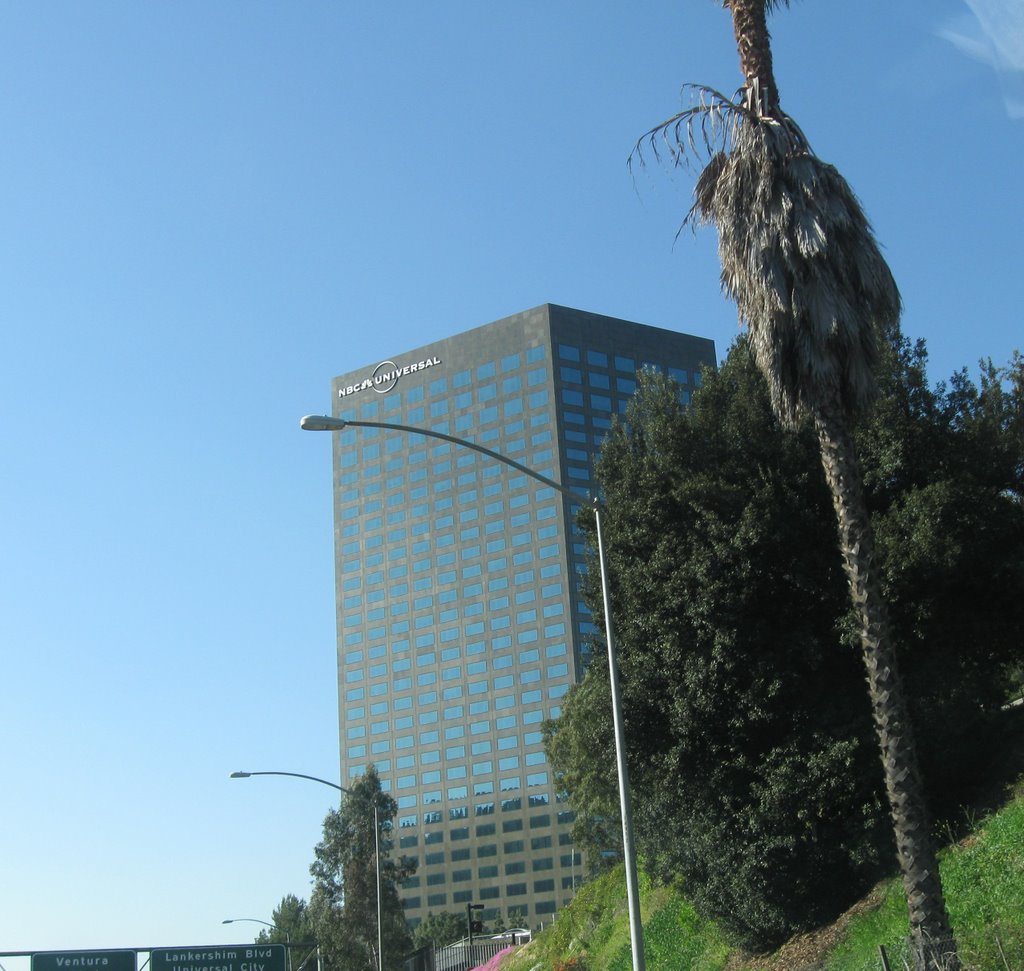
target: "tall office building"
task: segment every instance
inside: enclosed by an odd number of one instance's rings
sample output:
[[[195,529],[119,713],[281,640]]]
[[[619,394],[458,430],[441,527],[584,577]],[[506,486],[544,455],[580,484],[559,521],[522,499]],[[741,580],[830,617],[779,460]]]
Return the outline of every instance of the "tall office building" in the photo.
[[[592,619],[577,594],[577,576],[585,569],[583,543],[572,522],[575,504],[558,491],[474,450],[403,432],[351,427],[335,435],[334,467],[341,755],[343,780],[361,775],[372,762],[398,804],[397,849],[420,860],[418,872],[403,888],[409,922],[472,902],[484,905],[485,920],[501,914],[510,926],[536,926],[568,902],[583,873],[570,839],[572,817],[543,754],[541,724],[559,713],[562,697],[585,670]],[[715,364],[713,341],[552,305],[545,305],[343,374],[332,381],[336,417],[419,426],[476,442],[586,495],[591,486],[592,463],[615,414],[623,411],[643,367],[664,369],[687,391],[700,381],[699,367]]]

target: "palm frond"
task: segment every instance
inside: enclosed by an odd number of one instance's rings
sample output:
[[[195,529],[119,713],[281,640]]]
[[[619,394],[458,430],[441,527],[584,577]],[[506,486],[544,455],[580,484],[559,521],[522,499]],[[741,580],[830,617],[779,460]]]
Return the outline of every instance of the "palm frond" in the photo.
[[[749,326],[754,356],[767,379],[775,411],[786,424],[794,424],[802,412],[826,402],[838,403],[847,414],[861,410],[874,396],[875,327],[894,324],[900,313],[900,295],[859,202],[840,172],[815,156],[795,124],[765,121],[733,103],[727,139],[701,172],[695,187],[696,200],[687,219],[714,225],[718,231],[723,291],[736,302],[741,321]]]
[[[647,146],[657,162],[663,161],[663,153],[667,153],[674,165],[687,165],[700,156],[710,156],[728,144],[729,119],[732,113],[746,111],[743,105],[706,86],[688,84],[682,89],[696,95],[697,103],[653,127],[638,139],[631,152],[627,163],[631,170],[635,159],[640,166],[645,165],[644,150]]]
[[[739,89],[733,99],[706,85],[687,84],[682,88],[696,101],[693,105],[655,126],[638,139],[626,163],[631,171],[635,160],[641,167],[647,163],[643,153],[647,148],[657,162],[663,162],[666,154],[673,165],[690,167],[696,163],[704,164],[719,152],[729,152],[738,124],[758,122],[775,126],[778,135],[791,142],[790,151],[810,150],[806,136],[793,119],[783,114],[779,119],[762,117],[755,109],[760,100],[745,87]]]
[[[686,85],[696,103],[648,131],[637,141],[628,163],[646,164],[645,153],[676,166],[702,167],[694,188],[695,201],[682,224],[712,224],[718,229],[723,291],[736,302],[741,321],[750,327],[753,352],[768,381],[774,407],[785,424],[794,424],[802,410],[824,400],[837,401],[848,414],[862,409],[874,395],[875,325],[889,326],[900,318],[900,296],[859,202],[839,171],[817,158],[798,123],[783,113],[771,118],[759,114],[757,92],[743,87],[733,99],[708,86]]]

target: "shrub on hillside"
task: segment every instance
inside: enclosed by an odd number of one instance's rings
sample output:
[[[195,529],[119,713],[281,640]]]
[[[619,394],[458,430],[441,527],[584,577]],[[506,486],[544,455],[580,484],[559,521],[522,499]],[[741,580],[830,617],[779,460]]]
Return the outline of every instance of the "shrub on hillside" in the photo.
[[[614,425],[596,469],[607,507],[603,520],[618,638],[638,841],[651,873],[664,880],[680,876],[702,915],[714,918],[748,949],[764,949],[835,916],[865,890],[893,858],[870,710],[835,535],[834,517],[811,430],[783,433],[771,411],[762,381],[741,339],[684,411],[675,384],[644,372],[623,424]],[[1017,428],[1024,413],[1024,366],[1011,378],[991,371],[978,390],[961,374],[948,387],[928,388],[923,353],[894,332],[887,341],[880,405],[857,430],[884,580],[930,797],[968,792],[1024,638],[1024,474]],[[548,729],[548,751],[580,816],[577,830],[595,858],[603,827],[587,824],[617,819],[606,670],[598,659]],[[587,598],[601,630],[598,570],[584,577]],[[594,537],[586,509],[580,519]]]

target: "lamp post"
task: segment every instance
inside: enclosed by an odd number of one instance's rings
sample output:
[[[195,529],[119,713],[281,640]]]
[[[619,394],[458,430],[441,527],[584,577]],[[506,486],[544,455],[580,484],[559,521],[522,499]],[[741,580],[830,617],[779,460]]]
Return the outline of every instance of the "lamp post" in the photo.
[[[222,920],[222,924],[229,924],[237,922],[254,922],[259,923],[274,930],[281,930],[285,935],[287,943],[290,945],[290,936],[288,932],[269,922],[253,918],[235,918],[233,919],[226,919]]]
[[[632,960],[633,971],[645,971],[642,922],[640,917],[636,859],[633,843],[632,815],[616,648],[613,633],[607,566],[602,532],[600,502],[595,498],[593,504],[596,529],[612,702],[614,732],[623,839],[623,852],[626,877]],[[329,416],[310,415],[300,419],[300,428],[312,431],[341,431],[350,426],[391,430],[438,439],[478,452],[510,467],[556,490],[577,503],[586,504],[588,497],[500,453],[470,441],[436,431],[397,423],[342,419]]]
[[[236,918],[234,919],[226,919],[222,920],[222,924],[231,924],[237,922],[254,922],[259,923],[273,930],[281,931],[286,936],[286,943],[287,963],[289,970],[291,967],[291,953],[290,936],[289,932],[269,922],[258,919],[250,918]]]
[[[382,910],[381,875],[379,836],[379,814],[376,799],[373,804],[376,883],[378,963],[378,971],[383,971],[382,934]],[[351,794],[351,790],[338,784],[321,778],[299,773],[280,771],[267,771],[253,772],[238,771],[230,773],[230,778],[246,778],[266,775],[296,777],[316,782],[333,788],[344,794]]]

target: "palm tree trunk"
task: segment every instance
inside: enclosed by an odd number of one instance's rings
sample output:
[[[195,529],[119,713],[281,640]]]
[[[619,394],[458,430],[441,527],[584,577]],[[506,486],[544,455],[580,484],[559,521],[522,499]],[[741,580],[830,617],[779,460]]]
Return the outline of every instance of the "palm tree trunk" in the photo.
[[[877,736],[880,744],[887,792],[896,840],[898,857],[908,903],[915,964],[920,971],[957,971],[960,967],[939,877],[937,854],[931,835],[911,729],[874,556],[873,537],[864,497],[859,466],[847,425],[837,404],[817,407],[814,417],[824,471],[831,492],[838,523],[840,546],[853,602],[860,618],[862,649]]]
[[[730,9],[747,95],[748,107],[762,117],[776,118],[780,106],[779,97],[774,76],[769,33],[767,27],[765,0],[726,0],[726,6]]]

